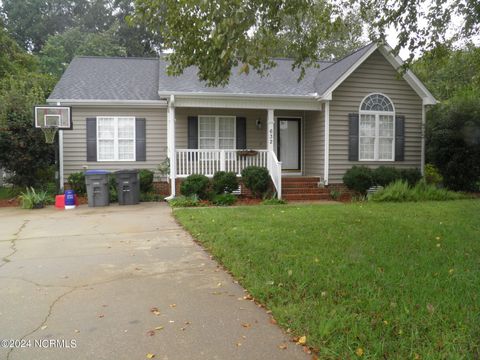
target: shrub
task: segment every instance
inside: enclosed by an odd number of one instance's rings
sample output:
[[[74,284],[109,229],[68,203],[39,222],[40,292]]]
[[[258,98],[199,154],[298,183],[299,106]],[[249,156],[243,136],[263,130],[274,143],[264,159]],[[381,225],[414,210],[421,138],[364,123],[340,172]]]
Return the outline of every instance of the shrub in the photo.
[[[151,191],[153,187],[154,173],[153,171],[145,169],[143,169],[139,171],[140,189],[141,193],[146,193]]]
[[[407,181],[403,180],[399,180],[371,195],[370,194],[369,200],[380,202],[395,202],[418,201],[425,201],[434,200],[438,201],[455,200],[466,198],[463,194],[454,192],[444,189],[439,189],[434,185],[428,184],[424,181],[420,181],[413,187],[409,185]]]
[[[191,196],[196,195],[200,199],[206,199],[207,197],[208,188],[210,183],[209,179],[206,176],[198,174],[192,174],[185,179],[181,184],[180,188],[182,195],[187,196]]]
[[[357,192],[361,194],[366,194],[367,190],[373,185],[373,173],[371,169],[364,166],[353,166],[351,169],[347,170],[343,177],[343,182],[348,188]]]
[[[416,184],[421,180],[422,176],[420,170],[415,168],[410,168],[412,169],[400,169],[400,179],[407,181],[410,186],[414,186]]]
[[[262,205],[282,205],[286,204],[286,201],[281,199],[276,198],[272,198],[270,199],[266,199],[262,201]]]
[[[21,203],[21,207],[25,209],[35,209],[42,208],[46,205],[52,203],[53,201],[52,197],[45,191],[37,191],[32,187],[26,188],[26,192],[22,192],[19,198]]]
[[[114,174],[110,174],[108,175],[109,187],[109,198],[111,203],[116,202],[118,201],[118,197],[117,186],[115,176]]]
[[[239,185],[237,177],[234,172],[229,172],[219,171],[214,174],[212,184],[213,191],[217,194],[230,193],[237,190]]]
[[[437,185],[437,186],[443,182],[443,178],[438,169],[438,168],[431,164],[426,164],[424,170],[424,175],[425,181],[429,184]]]
[[[200,203],[199,198],[195,195],[191,195],[193,196],[182,196],[174,197],[176,198],[170,200],[169,203],[172,207],[195,207],[200,205]]]
[[[270,176],[267,169],[263,167],[249,166],[242,170],[241,174],[244,185],[251,191],[253,195],[257,197],[261,197],[268,190],[270,183]]]
[[[342,192],[338,190],[331,190],[330,193],[330,195],[333,200],[337,200],[341,198]]]
[[[401,175],[399,170],[393,167],[381,166],[373,170],[372,175],[373,173],[373,180],[375,184],[381,186],[385,186],[399,179]]]
[[[86,193],[86,189],[85,174],[82,172],[77,172],[69,175],[67,181],[71,189],[74,190],[77,195],[85,195]]]
[[[480,94],[477,89],[460,93],[446,102],[435,106],[428,113],[426,132],[426,155],[428,162],[436,166],[443,177],[443,184],[452,190],[475,191],[477,187],[476,183],[480,177],[480,139],[479,135],[480,129]]]
[[[219,194],[214,197],[212,202],[214,205],[221,206],[228,206],[232,205],[237,201],[237,197],[234,195],[229,193],[225,193],[223,194]]]

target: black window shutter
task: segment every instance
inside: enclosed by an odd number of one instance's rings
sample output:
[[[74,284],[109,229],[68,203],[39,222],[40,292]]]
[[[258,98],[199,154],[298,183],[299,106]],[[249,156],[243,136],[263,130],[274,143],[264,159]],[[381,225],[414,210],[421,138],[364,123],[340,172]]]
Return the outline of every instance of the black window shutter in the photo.
[[[246,118],[244,117],[236,117],[236,148],[239,149],[245,149],[247,148],[246,141]]]
[[[405,116],[401,115],[397,115],[395,119],[395,161],[404,161],[405,133]]]
[[[96,118],[86,118],[86,138],[87,162],[97,162],[97,122]]]
[[[349,136],[348,161],[359,161],[359,149],[358,151],[359,145],[359,113],[351,113],[348,115],[349,121]]]
[[[136,118],[135,126],[136,142],[136,161],[146,161],[146,119],[144,118]]]
[[[198,117],[196,116],[189,116],[188,119],[188,148],[191,149],[198,149]]]

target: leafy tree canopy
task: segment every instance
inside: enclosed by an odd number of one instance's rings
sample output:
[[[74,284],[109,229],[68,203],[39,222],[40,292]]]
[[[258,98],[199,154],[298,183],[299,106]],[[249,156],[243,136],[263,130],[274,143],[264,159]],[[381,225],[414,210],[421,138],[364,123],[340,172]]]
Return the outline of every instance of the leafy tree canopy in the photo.
[[[14,40],[12,39],[4,28],[2,23],[0,20],[0,79],[8,75],[14,75],[26,69],[34,70],[36,62],[34,57],[24,52]]]
[[[58,77],[60,76],[74,57],[78,55],[105,56],[126,56],[127,52],[125,48],[119,44],[118,40],[114,35],[117,27],[113,26],[112,28],[106,31],[98,33],[87,33],[78,28],[73,28],[68,30],[61,34],[50,36],[40,52],[40,64],[45,72]]]
[[[271,59],[272,54],[281,50],[294,57],[294,67],[301,69],[303,74],[306,66],[315,65],[318,59],[332,58],[333,52],[331,46],[350,39],[348,24],[334,6],[325,1],[319,0],[217,0],[210,1],[192,0],[181,1],[171,0],[160,1],[155,0],[136,0],[136,20],[146,24],[148,29],[162,34],[164,38],[164,47],[173,49],[170,59],[169,72],[173,74],[179,74],[186,68],[192,65],[199,66],[198,77],[211,85],[225,85],[228,81],[232,67],[240,64],[242,72],[249,73],[250,67],[261,74],[276,64]]]
[[[338,1],[316,0],[189,0],[183,1],[169,0],[135,0],[136,8],[135,20],[146,25],[150,31],[161,33],[164,37],[164,47],[171,49],[169,73],[179,74],[190,65],[199,67],[198,76],[212,86],[227,84],[233,66],[241,65],[241,71],[248,72],[251,68],[260,73],[274,66],[270,56],[283,52],[295,59],[294,67],[302,69],[315,64],[316,60],[328,58],[338,54],[337,48],[343,48],[340,52],[358,43],[357,33],[361,32],[362,21],[367,27],[370,39],[374,41],[384,39],[386,30],[393,26],[399,34],[399,43],[395,50],[408,47],[413,57],[414,51],[431,49],[443,41],[469,37],[479,33],[480,8],[477,0],[442,0],[427,2],[404,0],[365,0],[358,2],[351,0]],[[463,22],[458,33],[450,36],[448,30],[459,20]]]

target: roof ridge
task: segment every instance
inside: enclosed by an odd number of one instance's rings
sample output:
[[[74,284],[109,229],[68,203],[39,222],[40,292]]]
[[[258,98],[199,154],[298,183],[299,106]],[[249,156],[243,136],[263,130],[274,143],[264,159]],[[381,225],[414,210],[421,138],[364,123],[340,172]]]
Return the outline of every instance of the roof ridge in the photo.
[[[85,55],[78,55],[80,56],[75,56],[74,59],[77,58],[85,58],[104,59],[109,59],[128,60],[158,60],[161,58],[159,57],[140,57],[128,56],[124,57],[118,56],[105,56]]]
[[[370,46],[374,44],[373,40],[372,42],[369,43],[361,47],[347,55],[332,63],[319,71],[319,73],[344,60],[349,57]]]

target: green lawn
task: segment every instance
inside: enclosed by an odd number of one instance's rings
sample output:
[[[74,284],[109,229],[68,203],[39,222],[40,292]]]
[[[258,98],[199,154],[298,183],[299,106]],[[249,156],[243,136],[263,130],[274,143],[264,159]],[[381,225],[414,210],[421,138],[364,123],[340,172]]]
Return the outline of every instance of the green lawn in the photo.
[[[224,264],[253,296],[268,307],[281,325],[299,336],[306,335],[308,344],[318,351],[320,359],[352,359],[360,357],[354,351],[364,350],[363,359],[480,359],[480,200],[462,200],[443,202],[323,205],[260,206],[229,208],[176,209],[174,213],[178,220]]]

